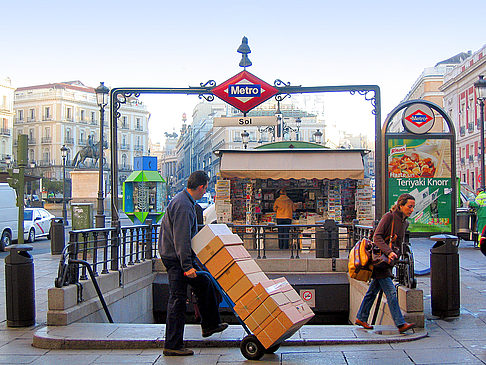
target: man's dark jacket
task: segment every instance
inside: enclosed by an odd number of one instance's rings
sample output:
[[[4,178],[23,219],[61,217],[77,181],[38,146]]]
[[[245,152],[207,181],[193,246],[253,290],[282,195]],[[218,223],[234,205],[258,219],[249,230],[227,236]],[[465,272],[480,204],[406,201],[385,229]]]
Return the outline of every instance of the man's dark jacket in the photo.
[[[186,272],[193,268],[193,254],[191,246],[191,239],[197,232],[197,225],[195,207],[195,202],[186,188],[175,196],[169,204],[162,220],[158,243],[159,252],[162,258],[179,260],[183,271]]]

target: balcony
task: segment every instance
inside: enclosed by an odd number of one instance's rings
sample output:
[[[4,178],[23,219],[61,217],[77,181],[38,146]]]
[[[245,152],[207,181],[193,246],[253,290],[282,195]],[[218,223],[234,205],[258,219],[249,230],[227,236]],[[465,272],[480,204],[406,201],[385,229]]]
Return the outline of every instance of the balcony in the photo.
[[[460,126],[460,136],[465,136],[465,126]]]
[[[474,131],[474,125],[471,121],[471,123],[468,123],[468,131],[469,133],[473,133]]]
[[[135,126],[135,131],[143,131],[143,127],[141,126],[137,126],[136,128]]]
[[[52,138],[50,137],[42,137],[41,139],[41,143],[44,144],[48,144],[52,143]]]
[[[121,149],[119,150],[130,150],[130,145],[128,144],[121,144],[119,148]]]
[[[475,156],[471,155],[469,157],[469,162],[472,163],[474,162],[474,157]]]
[[[0,135],[6,136],[10,136],[11,134],[11,130],[8,128],[0,128]]]
[[[460,161],[463,166],[465,163],[465,157],[461,157]]]
[[[79,139],[78,141],[78,145],[82,146],[86,146],[87,142],[87,141],[83,139]]]
[[[28,141],[28,145],[36,145],[36,139],[34,138],[30,138],[29,136]]]
[[[90,123],[90,125],[97,126],[98,125],[98,121],[94,120],[91,120]]]
[[[27,122],[36,122],[36,118],[34,117],[29,117],[31,118],[27,118]]]
[[[141,145],[135,145],[134,147],[134,151],[143,151],[143,146]]]
[[[129,127],[128,123],[122,123],[121,125],[121,129],[128,130],[129,128]]]
[[[64,144],[70,144],[70,145],[74,144],[74,138],[70,137],[65,137],[64,140]]]
[[[83,119],[82,119],[78,121],[80,122],[78,123],[84,124],[88,124],[88,121]]]

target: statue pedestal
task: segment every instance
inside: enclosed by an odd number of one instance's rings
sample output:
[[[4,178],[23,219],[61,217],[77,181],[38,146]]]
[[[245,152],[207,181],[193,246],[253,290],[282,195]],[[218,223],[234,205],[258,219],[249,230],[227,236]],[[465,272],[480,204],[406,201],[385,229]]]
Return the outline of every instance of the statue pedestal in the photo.
[[[99,186],[99,171],[94,169],[92,170],[86,169],[74,170],[70,172],[71,176],[72,188],[72,203],[92,203],[93,207],[97,208],[97,202]],[[105,211],[107,206],[107,200],[105,197],[104,201]],[[106,196],[106,192],[103,188],[104,195]]]

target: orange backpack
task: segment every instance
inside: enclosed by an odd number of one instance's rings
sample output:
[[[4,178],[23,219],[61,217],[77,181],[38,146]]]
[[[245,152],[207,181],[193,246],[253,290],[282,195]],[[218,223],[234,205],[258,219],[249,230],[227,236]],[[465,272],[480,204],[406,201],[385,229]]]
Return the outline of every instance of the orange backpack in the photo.
[[[357,280],[362,281],[369,281],[371,277],[373,269],[373,265],[371,263],[371,259],[372,241],[366,238],[361,239],[363,240],[357,242],[350,252],[349,254],[348,269],[350,277]]]

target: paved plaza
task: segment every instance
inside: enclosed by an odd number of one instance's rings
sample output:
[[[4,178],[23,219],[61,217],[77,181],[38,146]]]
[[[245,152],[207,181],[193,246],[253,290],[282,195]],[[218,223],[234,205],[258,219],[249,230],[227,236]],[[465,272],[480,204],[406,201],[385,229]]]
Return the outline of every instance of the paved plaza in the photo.
[[[424,290],[426,325],[426,330],[417,330],[406,335],[400,335],[385,326],[369,332],[353,326],[305,326],[273,355],[265,355],[259,363],[282,364],[486,364],[486,258],[469,242],[462,241],[460,246],[461,302],[461,315],[456,318],[437,319],[431,315],[430,300],[430,275],[418,277],[418,287]],[[232,326],[221,335],[210,337],[211,342],[201,339],[199,326],[187,325],[186,336],[189,345],[195,350],[195,356],[184,358],[164,357],[160,348],[131,349],[131,341],[136,339],[154,342],[163,338],[164,325],[96,324],[76,324],[65,327],[46,327],[47,297],[47,288],[52,287],[56,276],[59,257],[48,254],[34,255],[36,283],[36,326],[18,329],[8,328],[6,324],[4,273],[4,260],[0,259],[0,279],[2,283],[0,290],[0,363],[11,364],[134,364],[193,364],[256,363],[245,359],[234,341],[244,336],[241,326]],[[71,349],[57,350],[32,347],[34,334],[39,338],[55,338],[59,341],[76,340],[84,343],[84,349]],[[424,239],[412,239],[412,246],[415,257],[416,269],[420,270],[429,266],[430,247],[434,242]],[[119,344],[122,349],[99,349],[107,339]]]

